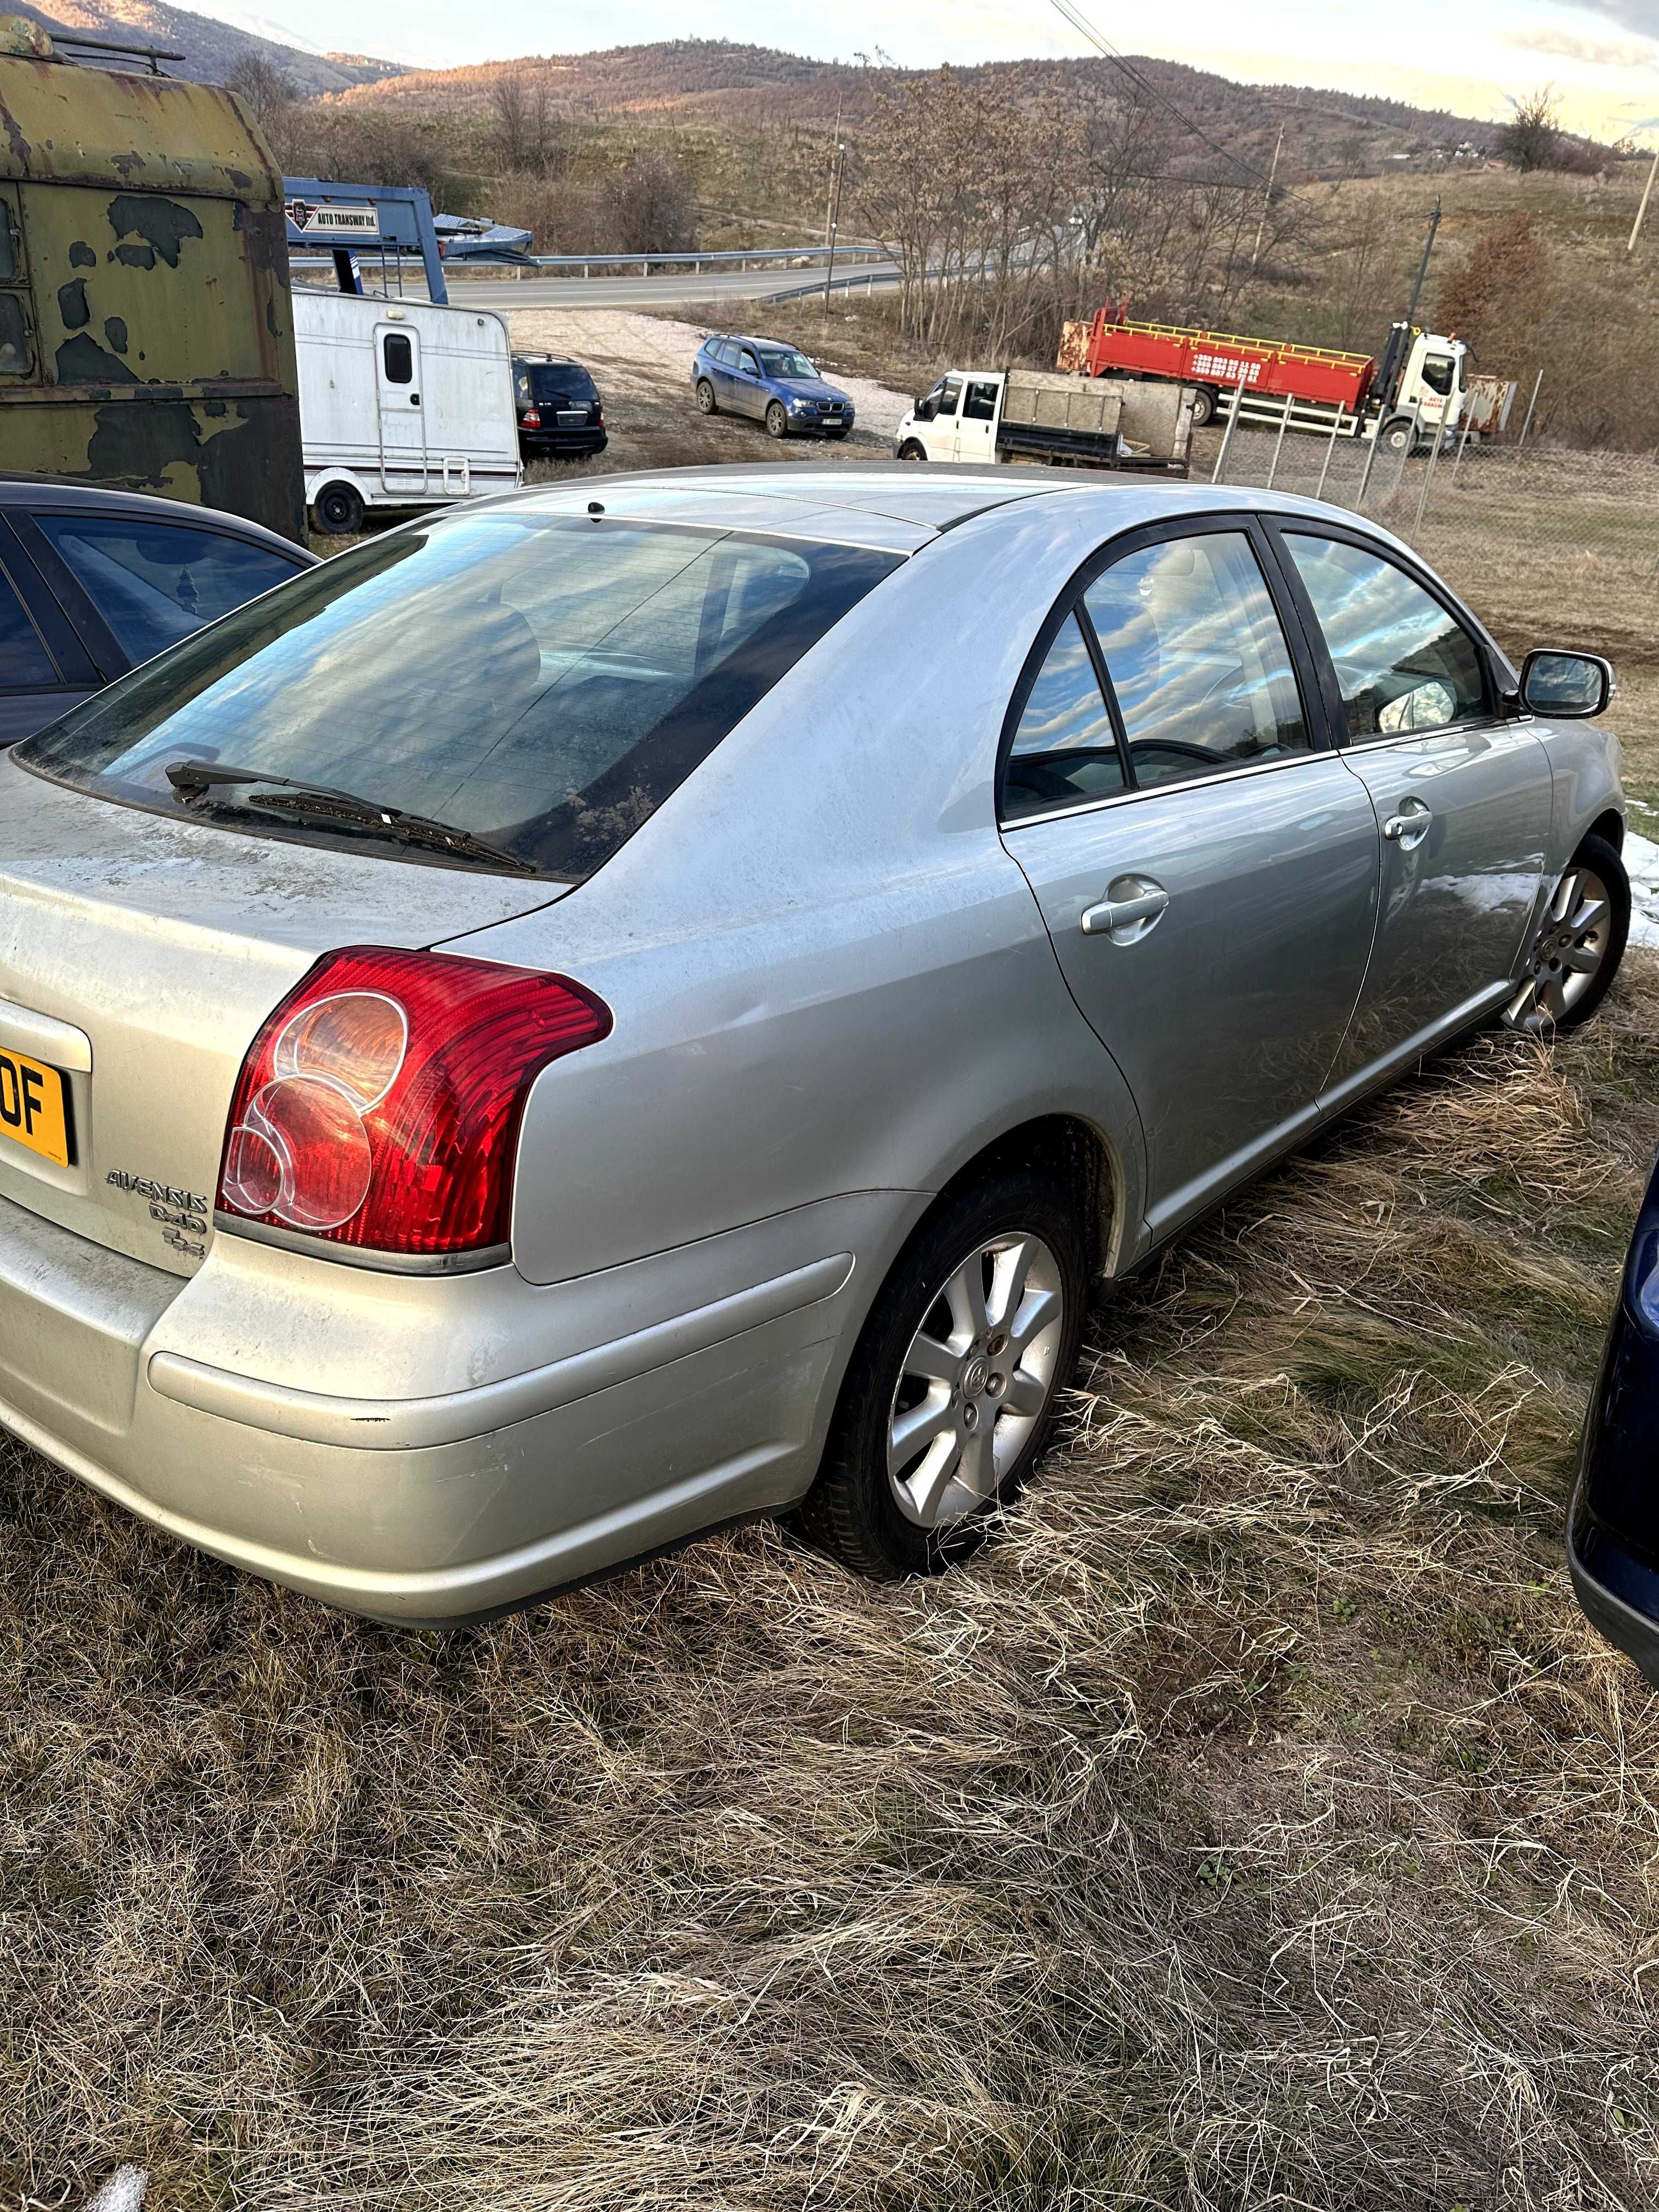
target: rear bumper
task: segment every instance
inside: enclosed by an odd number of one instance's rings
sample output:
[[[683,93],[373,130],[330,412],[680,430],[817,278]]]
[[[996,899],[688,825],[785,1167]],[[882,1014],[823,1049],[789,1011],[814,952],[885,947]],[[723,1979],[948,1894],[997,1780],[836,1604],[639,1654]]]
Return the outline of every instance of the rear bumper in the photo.
[[[574,1283],[537,1288],[507,1267],[447,1281],[368,1275],[219,1234],[195,1278],[161,1275],[0,1200],[0,1422],[62,1467],[137,1514],[222,1559],[350,1611],[416,1624],[471,1619],[802,1495],[814,1474],[834,1395],[873,1276],[916,1211],[896,1193],[825,1203]]]
[[[1579,1607],[1599,1632],[1634,1662],[1650,1685],[1659,1689],[1659,1620],[1609,1585],[1615,1582],[1635,1593],[1643,1579],[1659,1589],[1659,1578],[1611,1543],[1603,1532],[1594,1529],[1576,1498],[1568,1522],[1567,1551],[1571,1577]]]
[[[520,448],[525,459],[588,456],[603,453],[608,446],[608,434],[603,428],[586,428],[562,431],[519,432]]]

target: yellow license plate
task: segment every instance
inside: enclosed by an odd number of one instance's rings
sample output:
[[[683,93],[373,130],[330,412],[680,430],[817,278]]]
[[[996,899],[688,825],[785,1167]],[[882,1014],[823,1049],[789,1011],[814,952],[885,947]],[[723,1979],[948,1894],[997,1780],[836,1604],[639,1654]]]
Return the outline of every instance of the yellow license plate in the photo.
[[[69,1079],[60,1070],[10,1049],[0,1047],[0,1139],[9,1139],[59,1166],[73,1164]]]

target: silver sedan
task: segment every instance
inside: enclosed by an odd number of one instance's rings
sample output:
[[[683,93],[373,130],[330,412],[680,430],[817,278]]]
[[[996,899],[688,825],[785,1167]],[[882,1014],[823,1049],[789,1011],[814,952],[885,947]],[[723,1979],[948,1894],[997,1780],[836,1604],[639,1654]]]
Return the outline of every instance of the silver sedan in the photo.
[[[1042,1452],[1095,1282],[1121,1276],[1242,1181],[1458,1033],[1496,1018],[1543,1030],[1588,1017],[1621,957],[1629,910],[1616,744],[1588,726],[1612,688],[1605,662],[1553,647],[1521,669],[1405,547],[1342,511],[1285,496],[1028,471],[691,471],[546,489],[420,521],[343,556],[198,633],[0,760],[0,1420],[95,1488],[219,1557],[349,1609],[410,1622],[474,1617],[739,1517],[791,1509],[848,1563],[881,1577],[935,1569],[967,1553]]]

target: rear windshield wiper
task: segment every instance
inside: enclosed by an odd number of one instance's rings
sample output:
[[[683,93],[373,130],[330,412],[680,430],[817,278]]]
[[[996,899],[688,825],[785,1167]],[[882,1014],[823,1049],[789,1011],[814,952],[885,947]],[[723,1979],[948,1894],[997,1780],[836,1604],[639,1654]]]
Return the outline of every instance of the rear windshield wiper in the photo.
[[[261,811],[287,812],[320,821],[336,821],[383,832],[396,841],[484,862],[519,873],[536,873],[534,864],[458,826],[367,799],[340,788],[215,763],[185,759],[167,763],[164,773],[185,803],[203,797],[215,784],[271,786],[292,796],[248,800]]]

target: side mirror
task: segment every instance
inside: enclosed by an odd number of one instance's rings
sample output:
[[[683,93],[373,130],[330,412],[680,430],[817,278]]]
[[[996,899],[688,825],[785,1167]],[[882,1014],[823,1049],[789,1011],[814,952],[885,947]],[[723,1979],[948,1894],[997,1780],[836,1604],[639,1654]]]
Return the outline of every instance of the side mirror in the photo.
[[[917,399],[913,409],[913,420],[921,422],[932,422],[936,413],[935,404],[930,396]]]
[[[1530,712],[1554,719],[1588,719],[1602,714],[1617,690],[1612,664],[1599,655],[1552,649],[1530,651],[1523,662],[1521,677],[1522,703]]]

